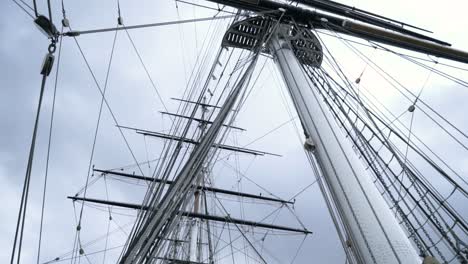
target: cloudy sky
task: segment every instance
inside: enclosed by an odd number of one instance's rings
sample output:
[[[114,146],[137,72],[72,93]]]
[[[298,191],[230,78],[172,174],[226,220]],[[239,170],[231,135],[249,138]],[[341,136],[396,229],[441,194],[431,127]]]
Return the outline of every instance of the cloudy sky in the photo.
[[[0,200],[3,204],[0,208],[0,262],[5,263],[9,260],[40,85],[40,66],[47,49],[48,41],[34,26],[31,19],[11,1],[1,1],[0,6],[0,84]],[[41,263],[66,253],[72,249],[75,232],[74,208],[66,196],[76,194],[85,183],[100,99],[99,93],[72,39],[65,37],[59,75],[51,153]],[[130,31],[132,37],[158,90],[169,110],[175,111],[178,105],[170,97],[180,97],[191,70],[195,67],[196,56],[203,47],[205,36],[211,34],[214,24],[221,30],[229,21],[220,21],[215,24],[208,22]],[[107,99],[119,124],[157,131],[168,130],[169,119],[158,112],[164,109],[126,35],[119,32],[109,78]],[[281,154],[282,158],[240,156],[240,169],[266,189],[284,198],[289,198],[315,180],[303,151],[293,121],[248,147]],[[425,1],[385,1],[355,0],[343,2],[432,30],[435,37],[450,42],[458,49],[468,49],[466,9],[468,5],[464,0],[447,0],[441,6]],[[248,131],[234,133],[227,143],[243,146],[291,119],[296,114],[287,112],[288,100],[283,100],[284,88],[271,61],[267,61],[258,81],[236,123]],[[295,263],[310,263],[311,258],[320,263],[344,263],[344,256],[318,187],[314,185],[298,197],[295,210],[308,229],[314,232],[305,242]],[[23,263],[31,263],[36,260],[42,189],[47,149],[48,131],[55,74],[51,74],[46,89],[32,176],[30,200],[26,222]],[[213,16],[214,12],[180,3],[177,10],[173,1],[135,1],[121,0],[121,8],[125,24],[130,25]],[[441,78],[433,76],[421,97],[446,116],[463,131],[467,132],[466,104],[468,89]],[[106,169],[120,167],[134,163],[108,111],[104,110],[93,162],[96,167]],[[81,30],[115,26],[117,14],[116,1],[108,1],[65,1],[67,15],[73,28]],[[465,176],[468,171],[468,156],[428,122],[422,117],[415,120],[415,131]],[[103,86],[114,32],[77,37],[101,86]],[[423,84],[428,72],[386,54],[362,48],[385,69],[397,75],[408,87],[417,92]],[[400,113],[409,106],[376,74],[366,71],[364,84],[396,113]],[[85,207],[83,227],[83,241],[89,241],[106,233],[108,213]],[[157,158],[161,147],[160,140],[141,137],[130,131],[124,131],[139,162]],[[365,67],[364,63],[355,57],[337,41],[323,36],[344,66],[351,79],[356,78]],[[110,181],[108,188],[110,200],[137,202],[144,187]],[[269,252],[278,252],[281,262],[290,261],[303,238],[273,238],[267,243]],[[216,183],[224,188],[236,189],[239,176],[228,168],[235,166],[236,159],[229,159],[215,170]],[[105,198],[104,181],[99,181],[90,190],[89,196]],[[282,211],[278,224],[298,226],[297,221],[286,211]],[[119,215],[111,226],[112,230],[125,225],[133,218]],[[242,179],[242,190],[254,193],[265,192]],[[116,232],[110,246],[118,246],[125,238],[124,232]],[[52,1],[56,22],[61,18],[60,1]],[[247,218],[259,220],[262,216],[246,205]],[[466,80],[466,72],[440,68]],[[40,13],[46,13],[45,1],[38,1]],[[96,251],[104,247],[101,242],[85,250]],[[106,258],[111,264],[117,253],[118,248]],[[92,257],[93,262],[102,262],[102,253]],[[146,173],[155,167],[144,167]],[[410,122],[405,116],[402,122]]]

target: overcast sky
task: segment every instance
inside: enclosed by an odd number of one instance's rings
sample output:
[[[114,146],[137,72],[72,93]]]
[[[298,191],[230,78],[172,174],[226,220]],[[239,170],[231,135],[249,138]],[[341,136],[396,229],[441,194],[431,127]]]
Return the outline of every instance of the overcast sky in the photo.
[[[40,79],[40,66],[49,41],[35,28],[30,18],[11,1],[1,1],[0,6],[0,125],[0,249],[0,262],[5,263],[9,260],[39,91]],[[65,196],[74,195],[85,183],[100,98],[98,91],[72,39],[65,38],[59,76],[51,154],[41,263],[66,253],[72,249],[75,232],[74,210],[71,202]],[[180,97],[211,22],[130,31],[132,37],[168,109],[174,111],[178,104],[169,98]],[[164,110],[126,35],[118,33],[113,63],[109,78],[107,98],[119,124],[157,131],[168,130],[169,120],[157,112]],[[315,180],[292,122],[248,147],[281,154],[282,158],[240,156],[240,168],[249,177],[280,197],[289,198]],[[434,36],[451,43],[457,48],[468,50],[466,9],[468,4],[465,0],[452,0],[436,3],[421,0],[407,1],[403,0],[387,1],[355,0],[343,2],[434,31]],[[295,116],[287,112],[282,96],[285,91],[272,62],[268,61],[244,109],[235,124],[248,130],[229,138],[228,143],[242,146],[254,140]],[[311,258],[318,263],[344,263],[344,255],[319,190],[316,184],[298,197],[295,210],[308,229],[314,232],[305,242],[295,263],[310,263]],[[42,190],[54,78],[56,73],[50,75],[46,89],[32,176],[30,200],[26,222],[23,263],[31,263],[36,261]],[[123,21],[129,25],[213,16],[214,12],[181,4],[177,10],[173,1],[136,1],[121,0]],[[466,133],[468,130],[467,109],[468,89],[433,75],[421,96]],[[110,169],[134,163],[109,113],[104,110],[93,163],[97,168]],[[88,1],[65,1],[67,14],[73,28],[81,30],[115,26],[117,14],[116,1]],[[442,139],[444,135],[422,117],[415,120],[415,132],[440,153],[464,176],[468,171],[468,155],[451,141]],[[114,32],[77,37],[101,86],[103,86]],[[362,48],[385,69],[395,74],[416,93],[423,84],[428,72],[386,54]],[[398,114],[408,107],[374,72],[366,71],[362,81]],[[107,212],[85,207],[83,230],[83,241],[89,241],[104,234],[107,227]],[[127,130],[126,135],[139,161],[157,158],[162,143],[158,140],[141,137]],[[330,48],[342,62],[351,79],[355,79],[366,66],[337,41],[324,36],[324,40],[330,41]],[[269,251],[280,257],[280,263],[291,259],[303,238],[272,238],[266,244]],[[137,202],[144,187],[113,182],[108,185],[110,200]],[[237,175],[226,166],[220,166],[214,171],[216,182],[223,188],[236,189]],[[300,227],[297,221],[286,211],[282,211],[278,224]],[[100,181],[90,189],[89,196],[105,198],[104,182]],[[242,190],[254,193],[265,192],[243,179]],[[263,216],[246,204],[247,219],[259,220]],[[132,217],[117,216],[110,229],[125,225]],[[56,25],[61,17],[60,1],[52,1]],[[109,247],[118,246],[125,238],[124,232],[117,232]],[[120,250],[110,252],[107,259],[111,264]],[[45,1],[38,1],[40,13],[46,13]],[[449,70],[467,81],[466,72]],[[85,250],[94,251],[104,248],[101,243]],[[97,254],[91,260],[102,263],[102,255]],[[220,21],[217,25],[227,27],[227,21]],[[235,167],[234,159],[225,161]],[[274,207],[258,209],[263,213]],[[145,173],[153,168],[144,167]]]

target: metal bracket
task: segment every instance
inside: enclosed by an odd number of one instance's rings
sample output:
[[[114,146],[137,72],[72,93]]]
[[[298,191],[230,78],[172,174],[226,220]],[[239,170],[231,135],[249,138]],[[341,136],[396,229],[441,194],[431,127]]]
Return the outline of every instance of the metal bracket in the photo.
[[[271,23],[274,22],[270,18],[266,17],[257,16],[238,21],[232,24],[225,34],[223,38],[222,47],[232,47],[251,50],[260,45],[263,38],[270,28]],[[262,47],[263,51],[268,53],[264,47]]]
[[[223,47],[231,47],[251,50],[262,44],[261,42],[266,34],[271,33],[273,28],[272,25],[277,22],[272,18],[264,16],[256,16],[233,23],[224,36],[222,44]],[[320,67],[323,59],[323,49],[317,37],[307,28],[294,25],[287,25],[283,24],[279,29],[277,34],[286,40],[289,44],[286,48],[291,48],[299,61],[303,64],[315,67]],[[271,54],[271,53],[266,46],[261,48],[263,53]]]
[[[288,41],[296,57],[302,64],[314,67],[320,67],[323,59],[323,50],[319,40],[308,28],[302,27],[295,25],[290,25],[282,28],[281,33],[281,37]]]

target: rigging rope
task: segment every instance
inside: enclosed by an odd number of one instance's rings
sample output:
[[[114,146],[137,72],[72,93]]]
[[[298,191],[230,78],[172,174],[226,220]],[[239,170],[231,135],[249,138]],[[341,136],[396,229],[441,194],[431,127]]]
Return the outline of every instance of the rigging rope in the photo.
[[[44,181],[43,186],[42,201],[40,221],[39,234],[38,243],[37,260],[37,264],[39,264],[41,251],[42,237],[43,225],[45,206],[46,195],[48,178],[49,165],[51,144],[55,109],[56,97],[58,83],[60,64],[61,60],[62,42],[63,37],[59,37],[59,47],[58,54],[56,71],[55,76],[54,88],[53,93],[51,114],[50,121],[48,140],[47,148],[46,161]],[[63,25],[61,31],[63,33]]]
[[[157,88],[155,83],[148,70],[140,54],[140,53],[136,47],[136,46],[132,38],[127,29],[125,29],[126,35],[127,35],[134,50],[148,78],[149,79],[152,86],[157,95],[159,100],[166,112],[168,112],[168,109],[165,104],[160,93]],[[119,18],[120,16],[120,8],[119,10]],[[125,27],[125,25],[122,26]]]
[[[24,230],[24,226],[26,217],[26,212],[29,195],[29,189],[35,150],[38,127],[44,92],[47,78],[51,71],[53,66],[54,58],[53,54],[56,48],[55,44],[57,39],[52,39],[48,49],[48,52],[45,57],[43,66],[41,70],[42,80],[39,95],[39,99],[36,114],[31,143],[30,145],[29,156],[25,176],[21,200],[19,209],[17,222],[14,240],[10,262],[13,264],[16,258],[18,264],[20,263]]]
[[[38,17],[37,5],[36,0],[33,0],[34,12],[36,17]]]
[[[398,86],[402,88],[409,94],[414,97],[418,96],[413,93],[393,76],[391,75],[381,67],[371,60],[364,54],[360,51],[351,45],[345,42],[345,40],[340,37],[337,37],[342,40],[345,45],[352,50],[355,54],[364,59],[370,63],[372,68],[380,75],[393,87],[399,91],[408,101],[412,102],[413,100],[406,94],[401,91]],[[454,125],[446,118],[444,117],[426,103],[424,101],[420,100],[421,103],[445,122],[459,133],[466,138],[468,138],[466,134]],[[468,150],[468,147],[465,145],[438,122],[430,115],[425,110],[421,109],[422,112],[435,123],[452,138],[465,149]],[[382,47],[384,47],[374,43],[372,44]],[[331,29],[330,30],[336,34],[338,34]],[[391,79],[395,83],[390,82]],[[387,50],[389,48],[384,48]]]
[[[410,91],[397,80],[386,72],[382,68],[359,51],[354,48],[346,43],[345,44],[349,47],[358,55],[357,53],[365,57],[367,61],[369,61],[372,65],[376,67],[401,87],[405,89],[409,93],[415,97],[418,97]],[[439,123],[430,115],[422,109],[420,108],[423,113],[429,118],[433,121],[446,133],[453,139],[461,146],[468,151],[468,147],[465,145],[458,139],[453,135],[444,127]],[[452,127],[466,137],[466,136],[461,130],[456,127],[445,118],[442,116],[423,101],[419,100],[422,104],[432,111]],[[417,153],[420,155],[435,168],[446,178],[447,178],[458,187],[458,184],[448,177],[448,175],[444,172],[429,159],[421,153]],[[389,82],[392,86],[396,88],[402,95],[412,102],[412,100],[405,94],[398,89],[396,85],[390,82]],[[461,189],[463,194],[468,196],[468,193],[463,189]],[[366,109],[366,113],[374,114]],[[386,81],[390,81],[382,75],[381,75]],[[401,136],[397,133],[394,134],[401,138]],[[414,151],[414,148],[411,144],[410,146]],[[349,81],[347,85],[351,85]],[[378,119],[380,117],[374,116]],[[380,74],[382,73],[376,71]],[[460,177],[457,173],[456,175]],[[463,183],[465,181],[462,179]],[[445,162],[442,163],[446,164]],[[385,124],[385,122],[382,123]]]
[[[425,81],[419,92],[416,97],[412,105],[408,108],[408,112],[410,112],[411,116],[409,128],[407,139],[408,144],[406,145],[404,157],[403,164],[405,167],[408,159],[409,146],[411,141],[411,137],[414,133],[412,132],[415,114],[415,108],[418,101],[420,97],[430,78],[432,71],[429,71],[429,72]],[[401,181],[403,182],[404,177],[406,173],[405,171],[402,171],[402,177]],[[401,191],[401,185],[400,187],[400,193]]]
[[[110,229],[110,225],[113,218],[112,217],[112,213],[111,206],[108,206],[108,213],[109,211],[108,219],[106,237],[104,249],[103,260],[103,264],[105,264],[106,255],[108,244],[109,233]],[[107,183],[106,177],[104,174],[104,182],[106,195],[106,199],[109,200],[109,197]]]
[[[323,30],[316,29],[315,32],[335,38],[344,40],[345,41],[349,43],[353,43],[358,45],[380,50],[384,51],[388,51],[396,55],[398,55],[404,57],[415,59],[421,61],[433,63],[437,63],[437,65],[440,65],[459,70],[464,71],[468,71],[468,69],[457,66],[452,65],[441,62],[439,62],[433,59],[422,58],[417,56],[401,53],[383,46],[377,46],[372,44],[372,42],[364,43],[347,38],[336,32],[333,34],[328,33]]]
[[[15,0],[12,0],[20,9],[24,11],[27,15],[33,19],[35,19],[35,17],[27,10],[26,10],[24,6],[23,6]],[[21,2],[22,3],[32,10],[33,11],[34,11],[27,3],[22,0],[20,0]]]
[[[126,138],[112,110],[107,100],[103,95],[103,91],[102,91],[94,73],[91,68],[87,59],[83,52],[83,51],[77,39],[75,38],[74,37],[75,42],[86,65],[86,66],[90,73],[99,92],[104,100],[104,102],[111,115],[111,116],[119,131],[126,145],[126,146],[140,171],[143,175],[144,175],[143,171],[139,165],[140,164],[137,160],[135,155]]]
[[[227,13],[235,15],[237,15],[237,13],[228,11],[226,11],[223,9],[210,7],[205,5],[197,4],[193,2],[189,2],[181,0],[174,0],[175,4],[176,2],[176,6],[177,8],[177,3],[181,3],[194,6],[211,10],[217,11],[218,13],[223,12],[223,13]]]
[[[112,63],[114,53],[117,37],[118,31],[115,31],[109,60],[106,75],[104,86],[98,112],[98,114],[93,140],[89,162],[85,186],[84,188],[83,197],[86,198],[88,187],[89,179],[91,175],[92,171],[92,164],[94,156],[97,139],[99,129],[102,115],[103,105],[104,107],[105,95],[107,90],[110,71]],[[83,202],[80,210],[78,222],[77,229],[79,228],[78,233],[78,241],[81,248],[81,226],[83,214],[84,206],[85,203]]]

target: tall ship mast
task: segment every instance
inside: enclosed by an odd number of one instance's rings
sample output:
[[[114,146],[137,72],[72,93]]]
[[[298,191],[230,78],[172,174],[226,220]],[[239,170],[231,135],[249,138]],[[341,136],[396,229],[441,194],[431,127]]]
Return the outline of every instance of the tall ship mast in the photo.
[[[189,1],[175,0],[170,7],[178,19],[127,24],[127,15],[140,12],[117,0],[113,6],[114,27],[76,23],[71,3],[13,2],[27,14],[49,41],[40,72],[41,82],[29,153],[9,259],[10,263],[36,262],[41,263],[176,263],[199,264],[230,263],[312,263],[321,243],[332,244],[345,263],[468,263],[468,184],[465,164],[468,150],[468,131],[427,101],[426,94],[432,80],[437,88],[443,80],[457,91],[468,87],[463,77],[467,72],[468,53],[432,36],[430,30],[343,3],[326,0],[225,0]],[[65,215],[54,212],[53,222],[47,217],[49,205],[55,198],[49,176],[53,163],[54,122],[57,89],[86,75],[86,86],[93,87],[98,108],[95,121],[61,119],[67,137],[76,137],[80,132],[68,128],[88,124],[90,151],[76,149],[77,164],[61,173],[63,177],[76,167],[81,177],[72,186],[79,191],[67,194],[68,208],[71,202],[72,249],[61,254],[62,247],[49,244],[48,233]],[[275,153],[277,148],[288,150],[292,133],[298,138],[305,178],[294,178],[296,157],[283,164],[288,155]],[[316,187],[313,198],[321,201],[323,220],[330,227],[328,234],[314,226],[310,191]],[[174,67],[175,49],[180,49],[180,66],[175,74],[158,75],[151,71],[151,65]],[[84,43],[105,35],[107,54],[90,54]],[[61,69],[70,53],[67,46],[74,46],[74,56],[81,61],[81,69]],[[260,149],[251,145],[287,126],[291,129]],[[247,120],[262,131],[257,138],[241,143],[249,129],[241,125]],[[272,85],[278,86],[284,110],[270,104]],[[157,57],[155,62],[141,52],[141,46],[154,44]],[[37,238],[27,234],[32,217],[38,218]],[[277,121],[271,130],[254,118],[263,111],[267,122]],[[39,156],[44,162],[43,179],[35,173]],[[42,116],[44,100],[50,106],[48,122]],[[277,112],[283,112],[287,120],[278,125]],[[68,71],[68,80],[60,80],[61,71]],[[151,90],[151,95],[138,89],[143,84]],[[31,203],[41,211],[31,216]],[[354,57],[347,64],[338,55]],[[149,104],[153,113],[140,115]],[[167,3],[151,3],[156,7],[167,8]],[[39,132],[49,135],[42,144]],[[393,75],[398,64],[403,74]],[[266,91],[260,96],[255,94],[264,86]],[[251,168],[257,161],[265,166]],[[379,54],[391,58],[381,61]],[[437,149],[437,141],[446,146]],[[194,37],[193,44],[185,39]]]

